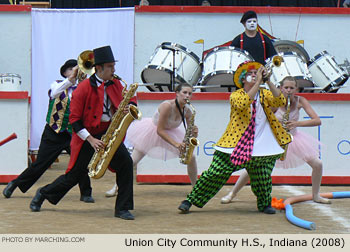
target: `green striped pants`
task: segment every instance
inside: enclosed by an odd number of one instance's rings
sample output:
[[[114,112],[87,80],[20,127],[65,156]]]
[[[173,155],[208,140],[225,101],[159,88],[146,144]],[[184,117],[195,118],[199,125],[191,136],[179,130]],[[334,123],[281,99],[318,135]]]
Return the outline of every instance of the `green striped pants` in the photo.
[[[257,198],[257,206],[259,211],[263,211],[263,209],[271,204],[272,181],[271,174],[276,161],[280,156],[280,154],[271,156],[265,156],[253,157],[250,161],[238,166],[234,166],[230,159],[230,154],[225,153],[215,150],[212,162],[208,170],[203,172],[189,195],[187,196],[187,200],[194,205],[201,208],[220,190],[230,177],[232,173],[245,168],[249,175],[250,179],[251,189]]]

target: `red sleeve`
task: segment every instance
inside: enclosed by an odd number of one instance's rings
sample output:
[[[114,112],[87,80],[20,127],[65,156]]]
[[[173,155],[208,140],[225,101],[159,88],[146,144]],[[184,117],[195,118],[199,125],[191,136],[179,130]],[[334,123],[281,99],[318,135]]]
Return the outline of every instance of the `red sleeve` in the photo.
[[[83,114],[84,110],[85,100],[87,97],[87,88],[83,88],[87,86],[86,84],[90,85],[89,84],[89,80],[86,80],[79,84],[76,90],[73,92],[70,104],[70,110],[69,121],[72,126],[74,131],[77,132],[84,128],[83,121]]]

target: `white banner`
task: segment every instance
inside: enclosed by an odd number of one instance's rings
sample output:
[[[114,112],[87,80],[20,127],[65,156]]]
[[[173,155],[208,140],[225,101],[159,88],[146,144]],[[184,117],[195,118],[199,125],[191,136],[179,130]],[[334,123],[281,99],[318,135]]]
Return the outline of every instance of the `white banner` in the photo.
[[[116,63],[116,73],[120,76],[128,83],[133,83],[134,35],[134,8],[114,8],[110,9],[32,9],[32,82],[31,105],[31,125],[30,148],[32,151],[38,149],[42,132],[44,128],[48,104],[48,90],[52,82],[56,80],[62,79],[59,69],[67,59],[77,59],[79,54],[85,50],[90,50],[107,45],[111,46],[115,57],[119,62]]]

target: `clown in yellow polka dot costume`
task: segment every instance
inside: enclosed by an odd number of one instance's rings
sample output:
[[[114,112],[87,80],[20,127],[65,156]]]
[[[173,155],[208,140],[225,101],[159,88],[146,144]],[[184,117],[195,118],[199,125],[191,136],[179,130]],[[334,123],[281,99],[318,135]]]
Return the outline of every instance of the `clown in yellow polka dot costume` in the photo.
[[[187,199],[182,202],[178,208],[183,213],[187,213],[192,205],[202,208],[222,187],[227,181],[232,173],[245,168],[249,175],[251,183],[251,188],[257,199],[257,207],[259,211],[268,214],[272,214],[276,212],[271,206],[271,196],[272,186],[271,173],[276,161],[284,151],[283,147],[287,144],[291,142],[291,137],[285,130],[275,116],[271,109],[273,107],[279,107],[285,105],[286,99],[277,87],[267,79],[266,83],[270,89],[261,88],[266,70],[260,63],[248,61],[239,65],[233,78],[238,89],[230,95],[230,101],[231,109],[230,116],[230,120],[224,133],[217,143],[214,146],[215,150],[212,162],[208,170],[204,171],[190,193],[188,194]],[[249,141],[244,140],[248,137]]]

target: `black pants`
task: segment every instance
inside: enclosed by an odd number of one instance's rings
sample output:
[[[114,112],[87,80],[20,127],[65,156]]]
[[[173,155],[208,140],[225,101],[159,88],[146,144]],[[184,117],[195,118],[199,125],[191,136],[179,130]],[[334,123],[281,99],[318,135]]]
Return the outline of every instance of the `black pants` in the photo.
[[[49,202],[56,205],[65,195],[68,191],[78,183],[79,179],[87,175],[88,171],[87,167],[94,152],[94,150],[89,142],[85,141],[81,149],[74,167],[67,173],[58,177],[54,182],[43,187],[40,192]],[[117,150],[110,163],[110,167],[116,171],[116,182],[118,186],[118,194],[116,199],[115,210],[132,210],[134,206],[133,201],[133,162],[124,144],[122,143]]]
[[[43,174],[54,162],[64,149],[70,154],[70,146],[71,136],[68,132],[56,133],[47,123],[42,135],[37,157],[38,158],[13,181],[20,189],[24,193],[28,191],[32,186]],[[79,184],[81,195],[87,196],[91,196],[92,191],[90,179],[86,174],[79,182]]]

